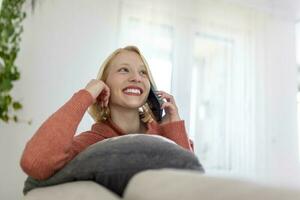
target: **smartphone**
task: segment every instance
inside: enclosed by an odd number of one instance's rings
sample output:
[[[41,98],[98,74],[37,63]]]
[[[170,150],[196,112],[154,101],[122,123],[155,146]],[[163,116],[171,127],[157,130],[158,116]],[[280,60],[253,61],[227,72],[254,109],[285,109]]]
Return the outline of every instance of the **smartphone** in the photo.
[[[163,110],[162,111],[161,107],[164,102],[162,98],[157,95],[155,91],[157,91],[157,90],[154,85],[151,84],[151,86],[149,94],[147,101],[148,104],[153,114],[158,122],[160,122],[162,120]]]

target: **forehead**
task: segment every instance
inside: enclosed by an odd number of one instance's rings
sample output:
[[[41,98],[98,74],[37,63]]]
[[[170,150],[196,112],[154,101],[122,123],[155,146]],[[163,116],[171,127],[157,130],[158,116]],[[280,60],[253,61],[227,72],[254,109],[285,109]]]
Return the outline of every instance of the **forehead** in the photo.
[[[114,57],[111,61],[111,66],[119,65],[124,63],[129,65],[138,66],[144,65],[143,61],[139,54],[135,52],[126,50],[123,50]]]

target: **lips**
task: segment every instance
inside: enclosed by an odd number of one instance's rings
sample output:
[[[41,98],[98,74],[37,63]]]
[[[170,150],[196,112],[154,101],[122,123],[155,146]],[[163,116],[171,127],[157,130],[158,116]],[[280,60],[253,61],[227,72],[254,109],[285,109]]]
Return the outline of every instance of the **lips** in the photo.
[[[139,87],[135,86],[128,86],[122,90],[124,93],[134,95],[141,95],[143,93],[143,89]]]

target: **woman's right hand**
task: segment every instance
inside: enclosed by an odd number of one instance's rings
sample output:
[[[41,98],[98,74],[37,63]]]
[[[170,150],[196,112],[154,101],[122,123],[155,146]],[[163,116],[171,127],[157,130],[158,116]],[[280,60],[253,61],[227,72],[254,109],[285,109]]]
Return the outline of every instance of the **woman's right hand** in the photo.
[[[109,88],[102,80],[93,79],[86,85],[85,90],[86,90],[92,95],[93,99],[93,103],[96,103],[94,102],[98,101],[100,106],[103,107],[107,107],[108,105],[110,93],[110,89]]]

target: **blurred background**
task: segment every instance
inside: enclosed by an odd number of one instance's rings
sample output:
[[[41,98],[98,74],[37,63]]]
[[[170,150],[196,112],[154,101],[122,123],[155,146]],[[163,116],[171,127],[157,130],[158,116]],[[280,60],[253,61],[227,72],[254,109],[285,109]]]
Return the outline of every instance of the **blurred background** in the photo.
[[[28,14],[23,23],[24,31],[17,61],[22,78],[15,83],[12,95],[23,104],[23,108],[19,113],[20,118],[32,121],[31,126],[24,122],[6,124],[0,121],[0,152],[1,164],[0,199],[21,199],[23,184],[26,177],[19,166],[20,157],[25,145],[41,124],[76,92],[85,87],[89,80],[95,78],[103,60],[115,49],[127,45],[135,45],[139,47],[149,63],[156,82],[159,89],[170,93],[174,96],[190,137],[194,141],[196,155],[204,166],[208,175],[235,177],[283,187],[291,187],[300,189],[300,136],[299,132],[300,116],[300,0],[72,0],[36,0],[34,11],[30,0],[26,2],[24,8]],[[77,133],[89,130],[94,122],[86,113],[78,128]]]

